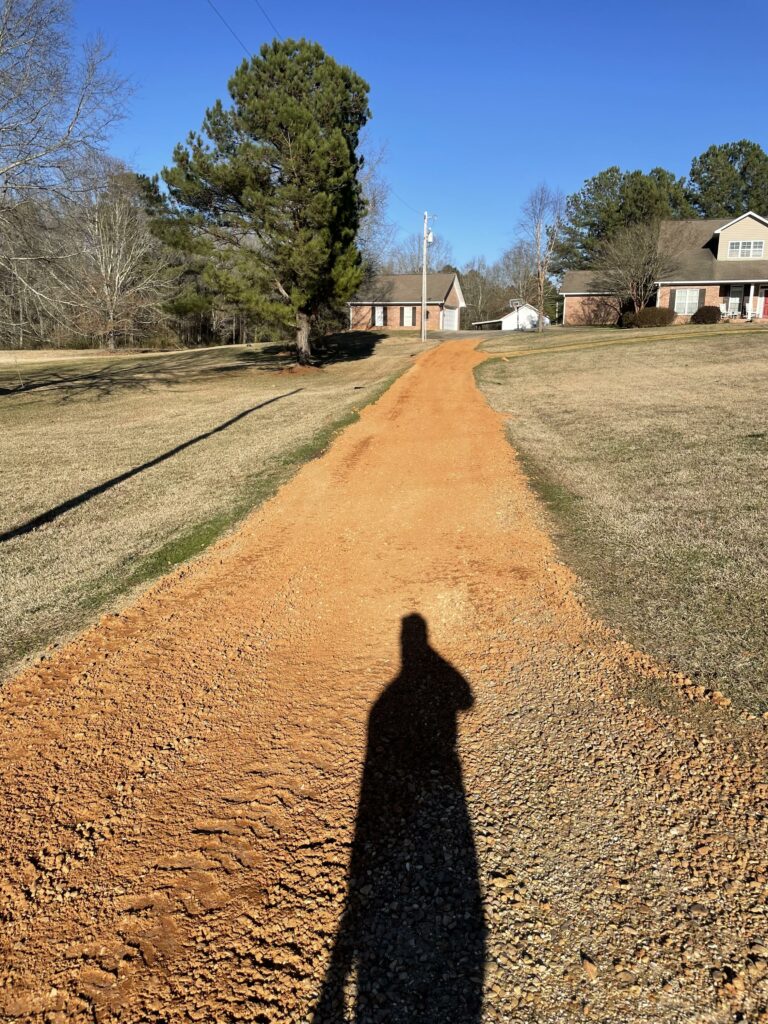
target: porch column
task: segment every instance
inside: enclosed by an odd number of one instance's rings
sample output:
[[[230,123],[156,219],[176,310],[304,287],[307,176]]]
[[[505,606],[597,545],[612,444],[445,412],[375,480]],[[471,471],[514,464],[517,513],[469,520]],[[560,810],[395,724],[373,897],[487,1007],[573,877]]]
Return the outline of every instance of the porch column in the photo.
[[[755,315],[754,298],[755,286],[754,282],[750,284],[749,301],[749,318],[752,319]]]

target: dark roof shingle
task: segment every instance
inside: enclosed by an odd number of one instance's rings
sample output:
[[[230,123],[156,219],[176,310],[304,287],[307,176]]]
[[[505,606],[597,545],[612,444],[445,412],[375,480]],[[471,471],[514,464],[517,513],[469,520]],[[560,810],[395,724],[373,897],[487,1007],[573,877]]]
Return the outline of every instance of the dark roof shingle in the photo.
[[[388,302],[396,303],[417,304],[421,302],[422,282],[422,274],[400,274],[378,275],[362,287],[352,300],[353,303]],[[455,274],[450,272],[439,273],[427,273],[427,301],[431,303],[444,302],[455,280]]]
[[[768,281],[768,260],[742,259],[716,259],[717,245],[714,233],[734,218],[725,217],[716,219],[666,220],[660,224],[659,247],[671,254],[672,268],[661,276],[664,282],[681,284],[705,282],[720,283],[750,281]],[[598,274],[588,270],[565,271],[560,290],[561,294],[587,294],[600,292]]]

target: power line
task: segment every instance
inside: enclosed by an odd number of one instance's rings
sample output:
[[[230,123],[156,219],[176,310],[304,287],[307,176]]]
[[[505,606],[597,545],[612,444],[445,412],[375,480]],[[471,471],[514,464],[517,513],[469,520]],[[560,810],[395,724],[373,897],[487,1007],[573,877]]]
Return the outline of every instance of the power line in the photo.
[[[390,187],[390,191],[392,195],[402,203],[402,204],[413,212],[421,215],[422,211],[417,210],[417,209],[403,199],[395,190]]]
[[[277,28],[269,15],[259,0],[254,0],[254,2],[279,39],[284,39]]]
[[[215,5],[212,0],[206,0],[210,8],[215,12],[218,17],[249,57],[253,56],[251,52],[245,44]]]

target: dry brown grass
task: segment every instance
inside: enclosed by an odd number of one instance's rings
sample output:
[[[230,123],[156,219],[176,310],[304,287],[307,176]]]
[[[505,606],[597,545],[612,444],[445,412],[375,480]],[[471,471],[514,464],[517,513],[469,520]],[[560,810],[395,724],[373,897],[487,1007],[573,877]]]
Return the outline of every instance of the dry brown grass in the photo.
[[[365,357],[303,371],[290,368],[291,358],[279,349],[231,347],[158,355],[99,356],[75,354],[72,359],[26,360],[23,367],[24,390],[19,389],[18,365],[14,355],[0,352],[0,463],[4,469],[0,494],[0,533],[7,535],[60,505],[85,494],[85,500],[38,528],[0,542],[0,669],[6,670],[50,641],[71,634],[121,595],[198,552],[262,500],[327,443],[335,429],[407,367],[420,346],[411,338],[384,340]],[[250,409],[255,410],[218,432],[102,491],[86,496],[111,479],[150,462]]]
[[[563,555],[580,574],[589,602],[636,644],[692,674],[707,676],[742,704],[759,709],[768,707],[768,472],[768,335],[764,329],[707,328],[642,332],[551,332],[541,355],[520,355],[532,346],[519,339],[497,339],[485,345],[510,357],[481,366],[477,376],[494,407],[512,414],[508,431],[533,481],[548,504]],[[563,339],[583,346],[575,351],[555,351]]]

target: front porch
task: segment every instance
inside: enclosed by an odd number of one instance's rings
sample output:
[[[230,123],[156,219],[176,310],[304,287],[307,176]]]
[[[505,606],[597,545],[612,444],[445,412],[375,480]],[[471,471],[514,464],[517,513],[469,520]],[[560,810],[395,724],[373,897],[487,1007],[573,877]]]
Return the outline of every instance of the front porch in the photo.
[[[748,321],[755,319],[768,319],[768,282],[754,282],[747,284],[729,285],[727,295],[723,295],[720,304],[720,309],[723,319],[742,319]]]
[[[696,310],[704,306],[714,306],[719,308],[723,319],[748,321],[768,319],[768,280],[755,281],[701,284],[660,285],[657,294],[657,305],[672,308],[676,314],[676,322],[681,323],[687,322]]]

